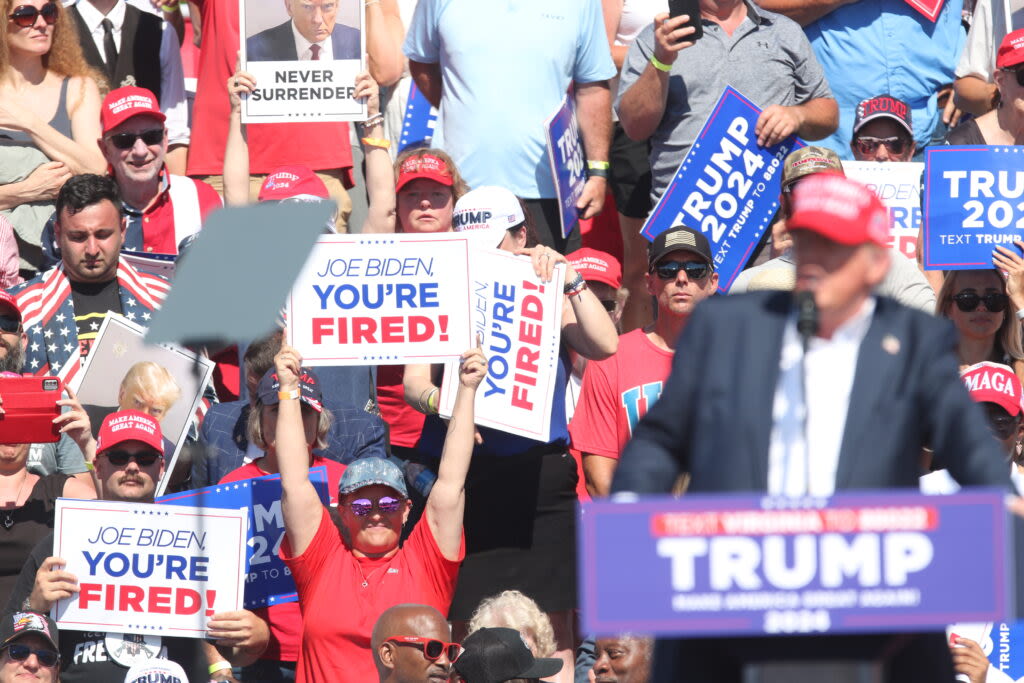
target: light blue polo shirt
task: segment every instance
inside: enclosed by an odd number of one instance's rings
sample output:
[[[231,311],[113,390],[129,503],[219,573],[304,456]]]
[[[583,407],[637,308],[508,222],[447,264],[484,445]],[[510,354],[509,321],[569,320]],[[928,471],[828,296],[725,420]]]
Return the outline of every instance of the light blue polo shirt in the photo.
[[[459,170],[470,186],[499,185],[524,198],[552,198],[556,196],[546,149],[545,122],[559,106],[571,82],[586,83],[611,79],[616,73],[608,45],[599,0],[419,0],[403,49],[410,61],[440,64],[443,82],[441,106],[444,148],[456,160]]]

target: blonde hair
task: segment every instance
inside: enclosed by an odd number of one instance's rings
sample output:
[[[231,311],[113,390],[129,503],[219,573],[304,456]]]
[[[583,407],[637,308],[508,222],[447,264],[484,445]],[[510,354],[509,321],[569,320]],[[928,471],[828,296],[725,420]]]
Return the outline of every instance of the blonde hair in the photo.
[[[175,379],[166,368],[152,361],[143,361],[133,365],[125,375],[121,382],[118,399],[120,409],[133,409],[134,406],[127,404],[127,398],[132,397],[140,397],[150,402],[163,405],[168,410],[180,397],[181,391]]]
[[[1017,317],[1017,308],[1011,298],[1004,312],[1004,319],[995,336],[995,351],[1000,357],[992,359],[997,362],[1003,363],[1002,353],[1014,360],[1024,359],[1024,342],[1022,342],[1021,323]],[[949,318],[950,307],[954,305],[953,297],[956,292],[956,284],[960,275],[969,272],[986,272],[995,274],[997,280],[1000,284],[1000,290],[1003,294],[1007,294],[1005,281],[999,271],[995,269],[988,269],[981,271],[969,271],[957,270],[947,271],[937,296],[936,305],[936,314],[942,317]]]
[[[268,448],[263,434],[262,423],[262,414],[266,406],[257,398],[253,407],[249,412],[247,424],[247,432],[250,442],[258,448],[264,451]],[[325,408],[318,413],[318,421],[315,448],[324,449],[328,446],[328,435],[333,419],[331,412]]]
[[[404,162],[411,158],[421,158],[428,155],[435,156],[445,163],[446,168],[452,179],[452,184],[451,188],[453,205],[465,194],[469,191],[469,186],[462,177],[453,159],[447,153],[442,150],[434,148],[419,147],[407,149],[399,154],[394,164],[394,172],[396,185],[400,175],[399,170]],[[399,225],[396,230],[401,232],[403,228]]]
[[[511,628],[520,632],[532,646],[534,656],[543,658],[552,656],[556,650],[553,627],[549,618],[531,598],[516,590],[507,590],[497,595],[484,599],[476,609],[469,623],[468,633],[472,633],[482,628],[503,627]]]

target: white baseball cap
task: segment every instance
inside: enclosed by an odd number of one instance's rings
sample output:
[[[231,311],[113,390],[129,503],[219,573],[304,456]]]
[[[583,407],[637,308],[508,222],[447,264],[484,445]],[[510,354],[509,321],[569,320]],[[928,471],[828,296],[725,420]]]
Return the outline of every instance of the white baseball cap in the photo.
[[[454,209],[452,224],[455,232],[465,232],[470,234],[488,247],[495,248],[500,245],[508,230],[519,227],[526,219],[521,204],[515,195],[507,189],[496,186],[484,186],[468,192],[459,199]]]
[[[162,659],[150,659],[133,665],[128,671],[125,678],[125,683],[146,683],[157,680],[172,683],[190,683],[182,667],[174,661]]]

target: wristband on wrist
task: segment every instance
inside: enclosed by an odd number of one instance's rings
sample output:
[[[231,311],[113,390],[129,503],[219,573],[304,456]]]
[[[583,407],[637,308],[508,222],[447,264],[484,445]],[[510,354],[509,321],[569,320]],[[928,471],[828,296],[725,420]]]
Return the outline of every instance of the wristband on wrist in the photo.
[[[608,161],[588,160],[587,165],[588,170],[592,171],[597,170],[603,170],[607,171],[610,167],[610,163]]]
[[[212,675],[219,671],[232,668],[231,664],[227,661],[222,660],[209,665],[208,670],[208,674]]]
[[[379,124],[382,124],[384,120],[384,113],[378,113],[371,116],[358,124],[363,128],[364,131],[373,127]]]
[[[587,173],[588,177],[598,177],[608,179],[609,177],[609,170],[606,168],[589,168]]]
[[[300,391],[297,389],[293,389],[289,391],[278,391],[278,400],[295,400],[300,398]]]
[[[577,273],[576,278],[575,278],[564,286],[564,295],[571,295],[577,290],[586,285],[584,278],[581,274]]]
[[[180,9],[180,1],[176,0],[175,1],[166,3],[168,4],[161,5],[160,9],[164,12],[168,13],[172,13]]]
[[[380,148],[385,150],[389,149],[391,145],[391,141],[383,138],[363,137],[361,140],[363,144],[368,147]]]
[[[1016,312],[1016,316],[1017,320],[1024,321],[1024,309],[1021,309]]]
[[[652,54],[650,58],[650,63],[657,69],[663,72],[669,73],[672,69],[672,64],[666,64],[658,60],[656,56]]]
[[[427,398],[427,407],[430,414],[439,414],[438,403],[439,389],[435,386],[430,392]]]

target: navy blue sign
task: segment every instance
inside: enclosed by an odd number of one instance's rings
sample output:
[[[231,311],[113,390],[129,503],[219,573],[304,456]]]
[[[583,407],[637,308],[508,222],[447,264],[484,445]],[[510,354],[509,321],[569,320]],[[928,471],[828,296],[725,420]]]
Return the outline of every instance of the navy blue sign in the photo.
[[[736,90],[727,86],[691,148],[642,229],[642,234],[650,240],[675,225],[682,224],[701,230],[710,243],[719,279],[719,292],[726,293],[751,256],[753,251],[778,208],[783,161],[793,149],[805,145],[793,136],[775,146],[764,148],[758,146],[754,129],[761,110]]]
[[[680,499],[657,497],[633,504],[597,502],[582,505],[579,544],[584,633],[635,632],[689,636],[941,630],[953,622],[992,622],[1005,618],[1009,606],[1006,515],[1002,491],[977,489],[949,496],[926,496],[910,493],[872,492],[841,494],[802,508],[786,508],[801,501],[745,495],[688,495]]]
[[[1024,171],[1020,170],[1024,160],[1020,147],[973,146],[969,147],[933,147],[926,151],[924,214],[924,268],[936,270],[993,268],[992,254],[996,244],[1013,248],[1013,241],[1024,239]]]
[[[402,130],[398,150],[400,152],[409,147],[429,145],[432,139],[437,120],[437,111],[411,80],[409,92],[403,119]]]
[[[252,479],[221,484],[161,497],[154,501],[160,504],[228,509],[249,509],[247,568],[244,601],[245,608],[250,609],[297,601],[297,592],[289,570],[277,554],[284,536],[284,524],[280,501],[282,492],[279,474],[274,474]],[[323,504],[328,505],[326,466],[312,467],[309,476]]]
[[[582,194],[587,178],[585,170],[585,157],[575,110],[573,92],[571,88],[563,103],[548,122],[546,133],[549,160],[551,165],[560,211],[562,236],[566,238],[578,221],[579,214],[576,204]]]

